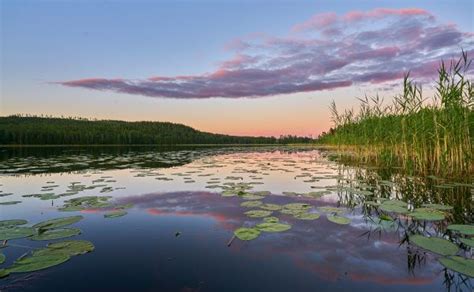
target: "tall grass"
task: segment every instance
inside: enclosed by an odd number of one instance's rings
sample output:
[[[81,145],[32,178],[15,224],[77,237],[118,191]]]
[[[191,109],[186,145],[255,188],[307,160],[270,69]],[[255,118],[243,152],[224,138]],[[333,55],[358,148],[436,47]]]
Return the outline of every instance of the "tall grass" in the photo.
[[[458,61],[440,62],[434,96],[425,99],[421,86],[413,82],[407,72],[403,82],[403,93],[393,98],[391,104],[385,105],[382,98],[376,96],[371,98],[367,97],[360,99],[360,107],[357,113],[352,109],[339,112],[334,101],[330,106],[334,128],[320,136],[318,141],[322,143],[355,150],[360,159],[392,164],[395,163],[405,168],[419,173],[455,176],[472,175],[474,171],[473,160],[474,108],[474,85],[467,75],[471,62],[468,57],[464,51]]]

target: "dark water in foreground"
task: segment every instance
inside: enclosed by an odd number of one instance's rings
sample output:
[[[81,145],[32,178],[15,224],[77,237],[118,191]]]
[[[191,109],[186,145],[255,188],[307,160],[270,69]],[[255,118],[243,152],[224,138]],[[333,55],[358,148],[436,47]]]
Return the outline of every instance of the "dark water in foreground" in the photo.
[[[27,238],[10,240],[7,247],[0,249],[7,259],[0,267],[5,269],[24,253],[44,246],[49,242],[80,239],[91,241],[96,249],[88,254],[75,256],[63,264],[32,273],[16,273],[0,280],[0,291],[402,291],[473,291],[473,279],[443,267],[438,261],[440,256],[406,242],[406,236],[414,233],[442,237],[458,243],[445,228],[450,222],[472,224],[473,196],[472,180],[456,185],[451,182],[436,178],[405,177],[392,170],[344,166],[328,159],[317,149],[278,148],[120,149],[0,149],[0,202],[22,201],[13,205],[0,205],[0,219],[27,219],[30,225],[52,218],[81,215],[85,218],[71,226],[81,229],[81,234],[70,238],[45,241],[34,241]],[[290,230],[275,233],[263,232],[254,240],[232,239],[234,230],[240,227],[251,227],[262,222],[263,218],[252,218],[244,213],[250,210],[262,210],[258,207],[242,207],[241,202],[256,201],[283,206],[289,203],[307,203],[310,207],[307,212],[321,215],[316,220],[302,220],[278,210],[271,211],[282,223],[292,225]],[[385,213],[365,203],[376,198],[397,199],[410,203],[410,209],[425,203],[435,203],[453,206],[444,220],[419,222],[403,215],[390,214],[393,221],[379,219]],[[59,211],[65,201],[86,196],[111,196],[108,206],[84,208],[78,211]],[[126,215],[118,218],[103,218],[114,206],[130,204]],[[350,220],[350,224],[340,225],[326,219],[335,213]],[[458,255],[471,259],[473,249],[460,243]],[[266,190],[272,194],[260,193],[261,198],[242,195]]]

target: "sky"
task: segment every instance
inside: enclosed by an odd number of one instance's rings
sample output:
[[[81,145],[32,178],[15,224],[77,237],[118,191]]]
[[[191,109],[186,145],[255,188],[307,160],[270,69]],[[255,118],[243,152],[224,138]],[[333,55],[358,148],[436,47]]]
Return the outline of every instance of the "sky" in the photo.
[[[243,1],[143,1],[139,0],[103,1],[43,1],[1,0],[1,18],[0,115],[23,114],[66,116],[105,119],[167,121],[186,124],[202,131],[236,135],[291,135],[315,136],[331,127],[329,105],[333,99],[341,109],[357,106],[357,97],[378,94],[388,99],[399,92],[403,75],[409,70],[414,79],[429,86],[433,83],[439,61],[459,56],[462,48],[474,57],[474,5],[472,1],[399,1],[346,1]]]

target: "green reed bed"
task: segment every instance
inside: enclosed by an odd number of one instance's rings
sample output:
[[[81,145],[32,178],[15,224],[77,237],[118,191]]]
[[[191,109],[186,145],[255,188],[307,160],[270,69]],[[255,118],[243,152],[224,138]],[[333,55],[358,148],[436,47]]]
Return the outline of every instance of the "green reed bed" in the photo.
[[[423,96],[422,87],[411,80],[407,73],[403,81],[403,93],[393,98],[393,102],[389,105],[384,105],[382,99],[377,96],[372,98],[365,97],[361,99],[360,107],[357,113],[353,110],[338,111],[334,102],[330,105],[334,128],[320,136],[318,143],[336,146],[340,149],[350,149],[355,152],[355,156],[363,161],[374,160],[378,163],[382,163],[391,165],[395,164],[414,172],[455,176],[473,175],[474,171],[473,159],[474,107],[474,86],[468,75],[471,62],[464,51],[459,60],[446,63],[442,61],[438,70],[438,76],[434,95],[428,98]]]

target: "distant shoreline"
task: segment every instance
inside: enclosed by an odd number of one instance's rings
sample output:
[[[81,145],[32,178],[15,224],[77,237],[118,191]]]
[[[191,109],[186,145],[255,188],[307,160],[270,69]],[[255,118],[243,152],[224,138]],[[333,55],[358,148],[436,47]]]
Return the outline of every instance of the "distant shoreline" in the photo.
[[[14,144],[10,145],[8,144],[4,145],[0,145],[0,148],[28,148],[65,147],[234,147],[238,146],[243,147],[254,147],[277,146],[291,146],[320,147],[323,145],[311,144],[306,144],[49,144],[39,145],[31,144],[27,145],[19,144]]]

